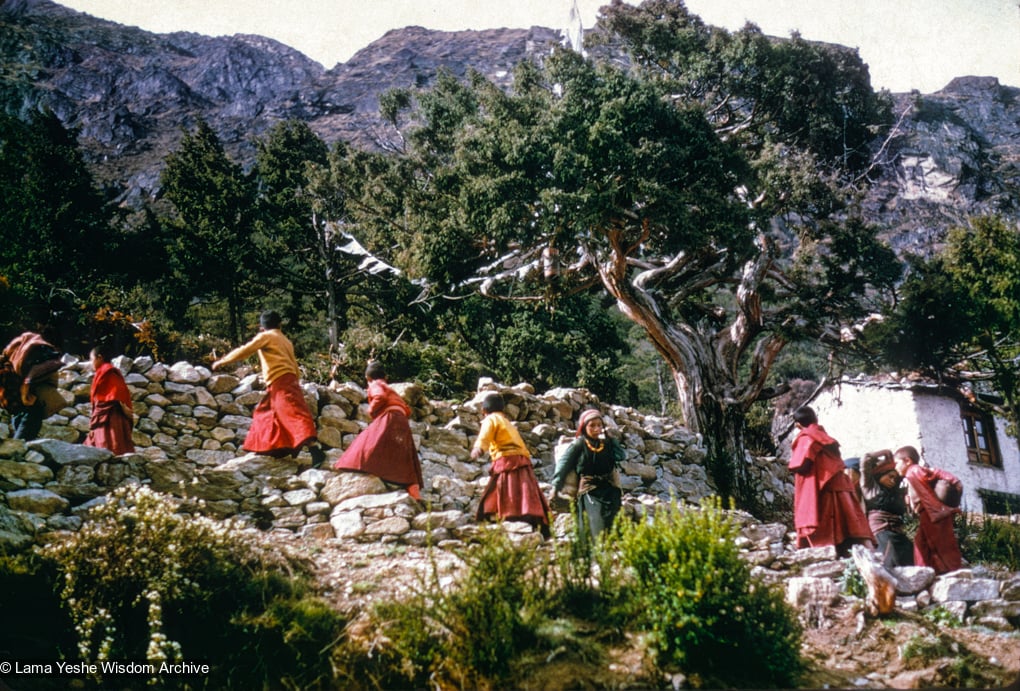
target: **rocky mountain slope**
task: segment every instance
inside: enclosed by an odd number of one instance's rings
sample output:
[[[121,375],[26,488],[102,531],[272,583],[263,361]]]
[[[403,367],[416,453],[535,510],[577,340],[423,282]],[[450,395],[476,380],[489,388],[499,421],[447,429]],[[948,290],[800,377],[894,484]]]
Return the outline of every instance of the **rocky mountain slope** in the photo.
[[[392,31],[330,71],[291,48],[264,37],[245,35],[212,38],[184,32],[158,35],[92,17],[45,0],[5,0],[0,6],[0,109],[25,115],[43,106],[52,109],[66,126],[76,128],[102,182],[121,189],[122,198],[129,201],[156,191],[162,159],[199,117],[208,122],[233,156],[249,162],[255,151],[251,141],[278,121],[291,118],[306,121],[329,144],[340,139],[360,148],[379,148],[396,133],[387,129],[377,115],[379,94],[390,88],[429,84],[441,66],[462,77],[470,66],[494,79],[505,79],[515,64],[532,52],[546,50],[560,40],[559,33],[550,29],[437,32],[415,27]]]
[[[894,112],[902,116],[897,133],[875,157],[882,174],[870,189],[865,205],[866,216],[890,229],[890,239],[899,251],[922,252],[941,242],[946,227],[963,223],[969,215],[998,214],[1015,219],[1020,215],[1020,88],[1002,85],[994,77],[957,77],[939,92],[923,95],[917,92],[894,95]]]
[[[388,88],[428,85],[442,66],[459,76],[472,68],[497,81],[505,81],[513,65],[529,55],[542,54],[564,39],[559,31],[547,28],[444,32],[412,27],[391,31],[344,63],[328,70],[290,47],[259,36],[206,37],[190,33],[154,34],[87,16],[46,0],[4,0],[0,6],[0,108],[23,115],[44,106],[52,109],[68,127],[76,128],[98,177],[122,202],[134,206],[144,197],[158,193],[158,177],[163,158],[199,117],[208,121],[233,156],[249,163],[253,154],[252,140],[282,118],[305,120],[328,143],[342,139],[357,147],[379,149],[394,139],[395,132],[377,116],[378,96]],[[937,245],[948,227],[978,213],[998,213],[1020,218],[1020,88],[999,84],[995,78],[960,77],[935,94],[894,94],[896,113],[902,117],[895,135],[879,137],[875,142],[877,181],[864,201],[867,217],[887,228],[890,241],[901,251],[923,251]]]

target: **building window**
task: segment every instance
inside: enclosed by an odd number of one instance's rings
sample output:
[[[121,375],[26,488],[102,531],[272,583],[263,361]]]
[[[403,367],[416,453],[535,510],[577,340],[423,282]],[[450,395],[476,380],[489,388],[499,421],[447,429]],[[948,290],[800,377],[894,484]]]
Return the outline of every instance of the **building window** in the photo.
[[[988,514],[1008,516],[1020,512],[1020,495],[979,488],[977,492],[982,500],[983,508],[984,513]]]
[[[968,460],[972,463],[994,467],[1001,467],[1002,463],[996,437],[994,419],[989,415],[975,408],[968,406],[961,409],[961,415],[968,453]]]

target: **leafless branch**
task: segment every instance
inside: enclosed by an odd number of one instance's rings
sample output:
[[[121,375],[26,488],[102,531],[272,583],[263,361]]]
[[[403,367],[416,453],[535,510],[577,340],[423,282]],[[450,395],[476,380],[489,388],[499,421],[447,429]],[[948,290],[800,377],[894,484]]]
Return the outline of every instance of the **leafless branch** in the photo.
[[[877,166],[887,162],[884,155],[894,138],[902,132],[901,126],[913,106],[909,104],[903,111],[878,150],[871,158],[872,163],[868,167],[852,181],[856,184],[866,179]]]

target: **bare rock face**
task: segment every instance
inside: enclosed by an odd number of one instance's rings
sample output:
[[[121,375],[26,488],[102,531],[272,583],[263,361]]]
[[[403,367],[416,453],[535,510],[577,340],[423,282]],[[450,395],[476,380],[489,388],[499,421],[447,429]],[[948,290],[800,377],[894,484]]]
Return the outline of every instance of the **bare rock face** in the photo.
[[[901,252],[927,254],[941,243],[949,226],[964,223],[970,215],[999,214],[1013,218],[1020,216],[1020,121],[1015,117],[1020,100],[1020,89],[1000,84],[995,77],[957,77],[939,92],[925,95],[916,92],[894,95],[894,112],[903,116],[890,138],[876,141],[876,164],[881,172],[864,205],[869,219],[888,229],[887,236],[894,248]]]

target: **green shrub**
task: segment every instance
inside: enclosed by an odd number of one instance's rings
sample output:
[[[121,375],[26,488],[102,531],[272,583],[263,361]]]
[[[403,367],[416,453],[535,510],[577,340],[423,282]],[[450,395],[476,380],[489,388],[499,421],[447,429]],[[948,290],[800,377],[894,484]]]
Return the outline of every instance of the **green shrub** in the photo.
[[[848,561],[840,578],[841,592],[858,598],[865,599],[868,593],[867,585],[855,562],[852,559]]]
[[[575,512],[571,512],[570,540],[556,544],[551,567],[548,571],[550,597],[556,610],[566,616],[575,617],[596,623],[603,637],[622,638],[624,629],[635,619],[635,613],[639,606],[627,597],[629,592],[618,554],[607,546],[608,532],[601,535],[597,545],[592,545],[590,537],[579,532]],[[580,530],[588,530],[585,525]]]
[[[418,592],[404,599],[378,602],[373,607],[372,618],[379,631],[366,641],[358,640],[346,641],[343,649],[338,651],[340,674],[344,681],[343,688],[357,689],[427,688],[435,670],[442,666],[444,653],[444,641],[431,609],[432,601],[424,592]]]
[[[590,547],[590,540],[583,541],[579,538],[576,514],[570,511],[572,540],[556,543],[554,550],[553,563],[550,573],[550,588],[557,606],[570,613],[580,617],[596,619],[601,612],[599,604],[603,601],[598,583],[593,574],[597,552]]]
[[[240,613],[234,622],[247,634],[241,641],[249,646],[250,652],[246,659],[237,661],[250,664],[255,661],[257,673],[254,680],[248,671],[241,675],[235,673],[235,677],[245,677],[257,682],[259,677],[267,681],[278,680],[278,684],[291,689],[334,688],[332,682],[333,673],[328,654],[329,648],[339,643],[344,624],[334,607],[322,599],[307,596],[298,598],[290,597],[278,597],[270,601],[263,612],[256,614]],[[240,683],[235,686],[247,688],[249,683]]]
[[[444,682],[456,687],[476,688],[507,685],[515,659],[538,645],[539,631],[548,621],[550,584],[541,560],[536,561],[535,549],[514,545],[502,530],[489,530],[480,541],[463,552],[464,567],[458,580],[448,585],[439,583],[435,570],[417,594],[409,599],[379,603],[374,610],[388,645],[382,656],[383,663],[369,672],[379,686],[420,686]]]
[[[957,651],[953,649],[953,644],[951,640],[938,635],[927,633],[916,633],[900,646],[899,653],[902,660],[906,662],[919,661],[919,666],[929,665],[932,661],[942,658],[950,658],[955,656]]]
[[[977,517],[972,514],[964,514],[958,519],[957,528],[962,553],[969,563],[997,564],[1005,567],[1012,571],[1020,570],[1020,525],[1010,522],[1005,518],[985,514]]]
[[[448,640],[450,659],[456,666],[498,679],[505,677],[509,671],[510,659],[533,640],[533,633],[526,625],[527,608],[536,592],[527,586],[526,577],[532,562],[532,552],[513,548],[502,531],[491,531],[487,541],[466,554],[467,572],[461,583],[439,602],[445,628],[451,633]]]
[[[657,665],[700,676],[710,683],[744,687],[792,687],[805,666],[799,654],[801,631],[794,612],[786,605],[780,593],[751,578],[748,566],[742,561],[734,541],[739,529],[716,502],[707,502],[702,508],[673,505],[640,522],[622,523],[614,538],[622,564],[633,578],[628,597],[634,601],[639,626],[648,633]]]
[[[961,626],[963,622],[961,621],[960,617],[942,605],[938,605],[923,612],[923,616],[930,621],[941,627],[948,628],[953,628]]]
[[[334,643],[344,625],[338,614],[307,594],[311,568],[302,559],[265,541],[259,532],[206,518],[177,514],[175,501],[140,485],[114,490],[106,503],[93,509],[77,534],[43,549],[43,555],[60,571],[60,596],[75,627],[78,658],[90,661],[112,660],[209,662],[214,668],[205,682],[214,686],[238,688],[285,685],[308,687],[330,679],[329,657],[318,652]],[[178,682],[164,678],[165,686]]]
[[[962,646],[952,638],[941,633],[915,633],[899,647],[899,656],[908,669],[920,669],[928,667],[935,667],[937,671],[932,687],[945,688],[998,688],[1012,679],[1001,679],[1002,669],[990,666],[984,659]]]

